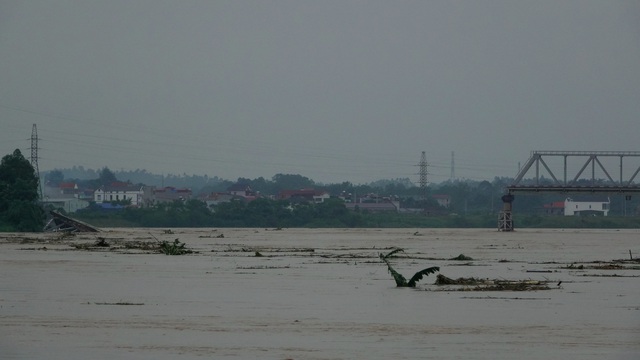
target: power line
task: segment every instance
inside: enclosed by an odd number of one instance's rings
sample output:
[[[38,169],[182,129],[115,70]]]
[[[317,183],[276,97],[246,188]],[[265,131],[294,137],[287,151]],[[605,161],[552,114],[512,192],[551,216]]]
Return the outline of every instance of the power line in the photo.
[[[72,123],[73,127],[63,132],[56,128],[48,130],[44,151],[46,155],[38,158],[70,162],[73,157],[68,158],[63,154],[74,154],[67,149],[71,144],[75,150],[81,143],[84,150],[96,149],[98,153],[91,158],[91,162],[121,159],[120,153],[131,154],[126,158],[133,158],[145,166],[166,166],[170,164],[179,168],[184,163],[195,164],[201,169],[214,168],[220,172],[236,169],[240,170],[248,164],[253,164],[273,167],[278,171],[303,171],[318,169],[317,160],[325,163],[323,173],[329,175],[352,176],[371,175],[372,164],[376,164],[378,169],[384,169],[384,176],[412,176],[411,172],[405,170],[416,164],[399,156],[381,152],[377,154],[355,148],[347,153],[334,148],[309,144],[301,148],[261,138],[249,139],[216,132],[211,133],[203,131],[193,134],[178,130],[172,131],[170,137],[165,130],[136,123],[110,122],[109,128],[115,127],[114,132],[95,131],[94,127],[101,127],[104,122],[92,117],[67,115],[0,104],[0,108],[61,120]],[[458,172],[463,171],[463,178],[472,179],[484,179],[483,173],[493,170],[497,173],[512,172],[510,167],[500,164],[487,164],[485,159],[480,161],[458,157]],[[435,155],[434,159],[431,155],[429,164],[432,168],[452,170],[455,178],[455,166],[450,166],[450,159]],[[435,173],[428,176],[444,180],[452,177]],[[145,137],[135,136],[144,130]],[[45,146],[56,143],[50,150]],[[163,145],[159,150],[156,145]],[[84,155],[90,151],[83,151]]]

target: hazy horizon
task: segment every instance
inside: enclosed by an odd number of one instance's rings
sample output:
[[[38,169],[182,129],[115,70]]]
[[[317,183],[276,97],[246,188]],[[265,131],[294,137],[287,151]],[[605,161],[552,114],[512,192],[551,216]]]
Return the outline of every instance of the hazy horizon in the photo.
[[[98,178],[102,169],[93,169],[82,166],[73,166],[69,168],[60,168],[44,171],[40,171],[40,176],[43,178],[52,171],[57,170],[62,172],[64,176],[64,180],[70,180],[74,179],[81,180],[93,180]],[[180,174],[168,172],[169,173],[155,173],[142,169],[127,170],[121,169],[115,169],[107,168],[117,177],[118,181],[124,182],[128,181],[137,182],[125,176],[123,178],[122,174],[134,173],[137,171],[144,171],[147,176],[162,177],[162,181],[170,180],[174,177],[181,180],[185,179],[185,175],[190,176],[203,177],[209,175],[203,174]],[[417,181],[409,177],[403,178],[387,178],[375,179],[362,183],[355,183],[352,185],[366,185],[382,181],[389,181],[403,183],[403,180],[409,180],[413,186],[419,186]],[[323,185],[340,184],[347,180],[332,182],[324,182],[318,181],[304,174],[298,173],[294,174],[292,173],[284,174],[282,175],[299,175],[307,178],[312,181],[317,185]],[[210,180],[217,179],[219,181],[237,182],[239,178],[228,178],[217,176],[209,176]],[[251,178],[241,177],[244,179],[255,180],[261,177],[268,181],[274,181],[272,176],[259,176]],[[85,176],[76,176],[71,172],[81,172],[85,172]],[[175,186],[175,184],[167,183],[166,186]],[[468,179],[456,179],[461,181],[465,181]],[[448,180],[442,181],[447,182]]]
[[[450,179],[451,153],[455,152],[455,178],[490,181],[495,176],[513,177],[532,150],[637,150],[640,125],[640,2],[579,0],[523,2],[484,0],[471,2],[399,1],[186,1],[116,0],[107,2],[65,1],[38,1],[20,2],[0,0],[0,153],[4,156],[18,147],[28,159],[32,124],[37,124],[39,139],[39,167],[41,171],[77,166],[130,170],[145,169],[149,172],[215,176],[226,179],[266,177],[278,174],[300,174],[321,183],[367,183],[381,179],[409,178],[417,183],[421,152],[426,151],[430,183]]]

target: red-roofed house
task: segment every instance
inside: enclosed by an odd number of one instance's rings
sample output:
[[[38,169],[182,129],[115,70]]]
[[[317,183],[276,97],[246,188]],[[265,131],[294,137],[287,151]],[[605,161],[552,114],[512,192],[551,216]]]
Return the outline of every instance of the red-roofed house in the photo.
[[[76,194],[78,190],[78,186],[76,183],[72,182],[61,182],[58,187],[60,191],[60,194]]]
[[[165,187],[158,189],[153,189],[153,201],[157,203],[169,202],[178,201],[186,201],[191,199],[192,195],[191,189],[185,188]]]
[[[232,195],[235,196],[246,197],[250,197],[255,196],[255,194],[252,190],[250,186],[247,184],[237,183],[227,188],[227,192]]]
[[[552,215],[564,215],[565,202],[563,201],[557,201],[552,203],[544,204],[543,206],[543,210],[545,214]]]

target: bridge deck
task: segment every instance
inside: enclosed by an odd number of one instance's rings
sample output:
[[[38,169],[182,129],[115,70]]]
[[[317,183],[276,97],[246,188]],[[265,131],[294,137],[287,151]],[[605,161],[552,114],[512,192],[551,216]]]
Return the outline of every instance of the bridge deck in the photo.
[[[512,185],[507,187],[508,192],[512,194],[517,192],[542,193],[584,193],[625,194],[629,194],[640,193],[640,186],[579,186],[557,185]]]

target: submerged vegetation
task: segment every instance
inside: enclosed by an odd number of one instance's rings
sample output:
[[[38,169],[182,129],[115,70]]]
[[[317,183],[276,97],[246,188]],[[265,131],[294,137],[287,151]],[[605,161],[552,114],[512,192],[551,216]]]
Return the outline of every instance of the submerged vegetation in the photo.
[[[95,251],[103,251],[126,252],[131,250],[136,251],[141,251],[147,253],[158,253],[168,255],[181,255],[194,253],[195,252],[187,248],[185,243],[181,242],[177,239],[170,241],[157,239],[155,236],[151,235],[154,241],[144,241],[137,239],[112,238],[108,239],[104,237],[98,237],[96,241],[90,243],[82,242],[72,242],[68,245],[78,250]],[[66,237],[58,237],[56,241],[67,240],[73,240]]]
[[[389,262],[389,258],[390,258],[395,254],[399,252],[404,252],[404,250],[400,248],[396,248],[387,254],[379,254],[380,259],[384,261],[387,266],[389,271],[393,277],[396,283],[397,287],[415,287],[417,282],[421,280],[425,276],[439,271],[439,267],[430,267],[417,272],[408,280],[394,269]]]
[[[192,251],[186,248],[186,244],[178,240],[180,239],[176,239],[172,242],[166,241],[161,241],[158,246],[159,248],[159,252],[168,255],[182,255],[192,253]]]

